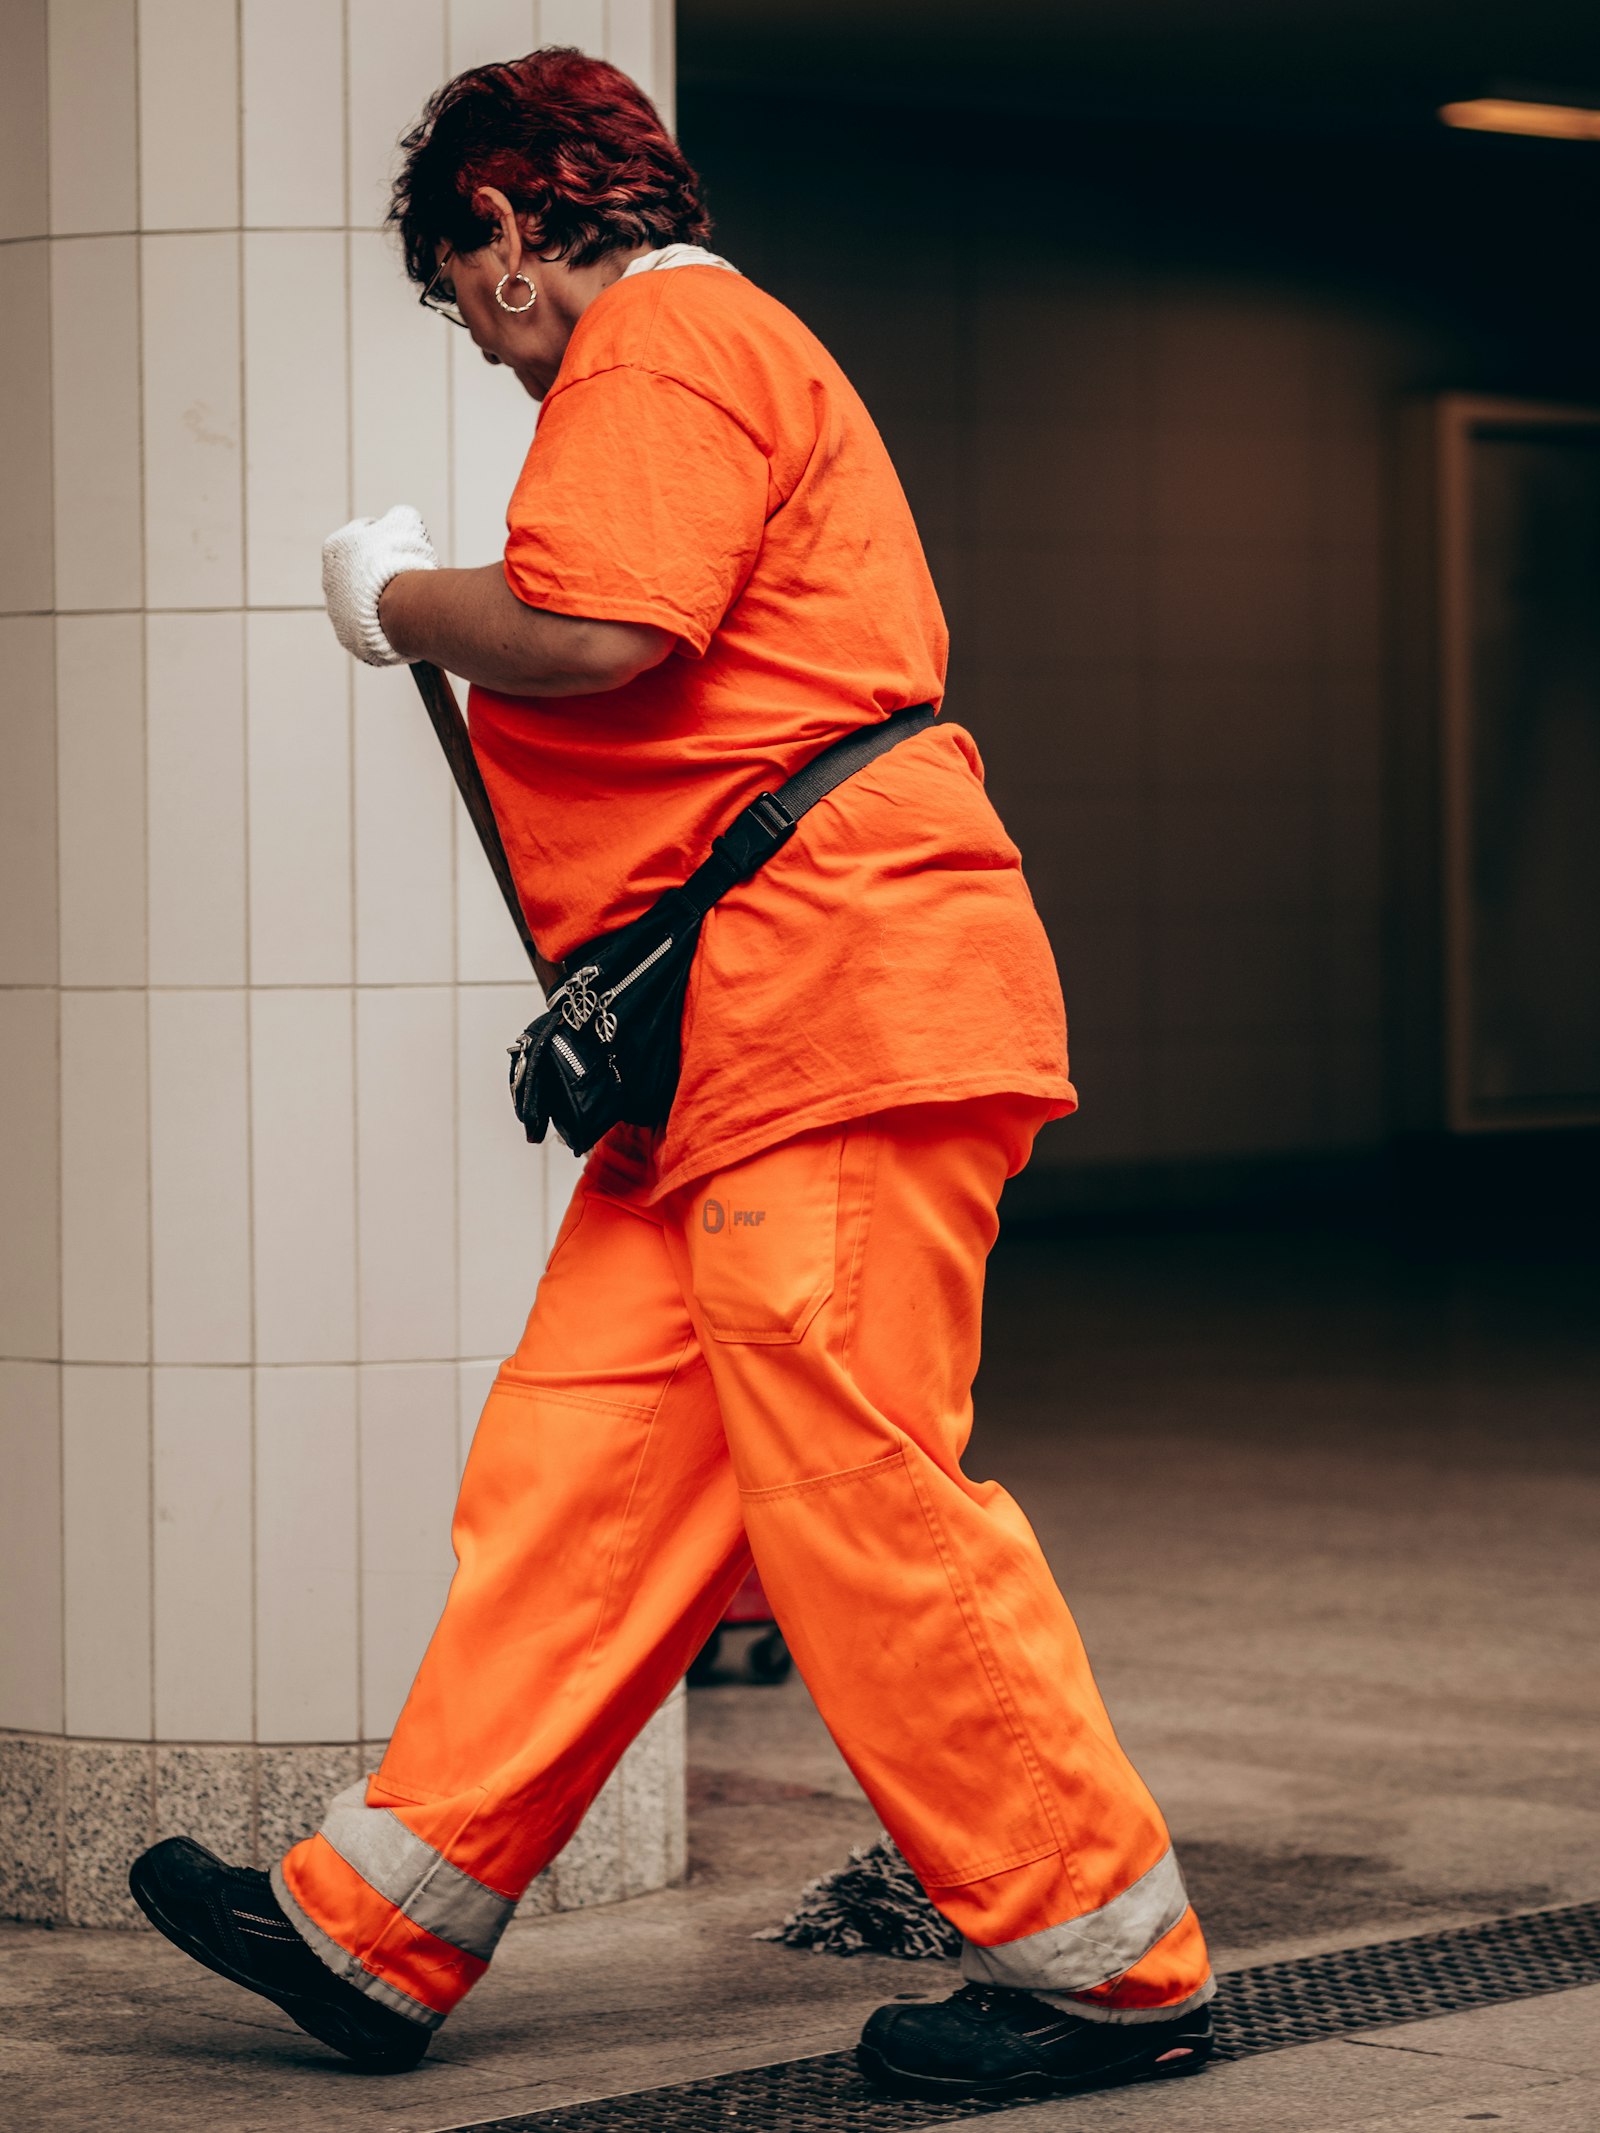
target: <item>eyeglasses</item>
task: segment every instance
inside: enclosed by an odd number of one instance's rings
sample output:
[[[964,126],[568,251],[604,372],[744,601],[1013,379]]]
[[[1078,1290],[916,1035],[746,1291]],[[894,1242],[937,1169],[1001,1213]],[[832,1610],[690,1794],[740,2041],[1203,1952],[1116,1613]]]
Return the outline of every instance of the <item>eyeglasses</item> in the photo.
[[[444,280],[445,266],[442,262],[418,299],[420,304],[453,325],[465,328],[468,324],[457,305],[453,284]]]

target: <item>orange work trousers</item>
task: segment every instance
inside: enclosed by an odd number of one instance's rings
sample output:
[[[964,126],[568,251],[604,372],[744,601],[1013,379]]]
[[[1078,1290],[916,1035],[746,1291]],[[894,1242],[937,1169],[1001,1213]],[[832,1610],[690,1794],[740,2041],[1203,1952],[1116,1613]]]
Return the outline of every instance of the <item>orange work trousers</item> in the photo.
[[[436,2025],[482,1973],[519,1895],[566,1843],[624,1750],[681,1677],[754,1559],[784,1635],[834,1740],[932,1899],[962,1934],[967,1977],[1025,1988],[1092,2018],[1151,2021],[1210,1996],[1207,1953],[1159,1812],[1116,1740],[1075,1626],[1024,1516],[1002,1487],[964,1475],[984,1276],[1003,1181],[1024,1163],[1045,1107],[1032,1100],[991,1098],[897,1109],[795,1137],[648,1206],[641,1141],[620,1134],[596,1149],[554,1247],[522,1342],[490,1392],[464,1472],[453,1535],[460,1567],[379,1773],[333,1803],[321,1832],[291,1850],[273,1875],[279,1898],[303,1935],[342,1976],[403,2015]]]

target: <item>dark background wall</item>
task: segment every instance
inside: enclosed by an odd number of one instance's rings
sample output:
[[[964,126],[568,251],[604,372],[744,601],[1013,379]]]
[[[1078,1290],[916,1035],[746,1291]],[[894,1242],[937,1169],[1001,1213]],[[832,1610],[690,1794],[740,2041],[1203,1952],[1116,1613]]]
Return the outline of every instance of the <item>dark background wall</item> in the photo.
[[[1136,65],[1104,99],[1052,49],[1039,71],[974,68],[970,97],[948,68],[927,79],[863,45],[857,66],[822,62],[798,26],[730,69],[727,37],[710,21],[698,72],[694,5],[685,4],[680,135],[711,189],[720,246],[815,327],[863,392],[901,470],[953,628],[950,710],[973,727],[1059,957],[1083,1110],[1041,1142],[1040,1178],[1080,1203],[1239,1188],[1252,1170],[1360,1177],[1397,1116],[1383,972],[1390,931],[1390,731],[1394,718],[1396,413],[1410,396],[1458,387],[1573,400],[1600,395],[1592,255],[1600,150],[1446,133],[1426,91],[1300,105],[1283,85],[1197,116],[1163,74],[1151,110],[1138,110]]]

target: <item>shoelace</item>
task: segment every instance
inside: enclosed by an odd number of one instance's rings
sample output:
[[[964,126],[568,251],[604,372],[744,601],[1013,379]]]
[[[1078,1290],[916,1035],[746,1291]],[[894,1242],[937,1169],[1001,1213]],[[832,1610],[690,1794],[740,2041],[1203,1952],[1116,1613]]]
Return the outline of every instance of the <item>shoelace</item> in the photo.
[[[982,2018],[1000,2022],[1019,2035],[1036,2039],[1053,2031],[1065,2032],[1077,2026],[1079,2019],[1013,1988],[1002,1988],[976,1983],[967,1983],[952,1997]]]

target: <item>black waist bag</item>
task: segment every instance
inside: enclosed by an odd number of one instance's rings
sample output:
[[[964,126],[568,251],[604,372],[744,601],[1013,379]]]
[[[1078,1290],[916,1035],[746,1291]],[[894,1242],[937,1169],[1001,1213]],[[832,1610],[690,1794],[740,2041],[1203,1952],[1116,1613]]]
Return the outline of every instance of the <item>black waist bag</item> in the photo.
[[[711,854],[682,886],[666,893],[641,918],[576,950],[563,967],[563,982],[549,995],[547,1006],[511,1048],[510,1088],[516,1112],[531,1142],[542,1142],[550,1126],[576,1155],[586,1153],[618,1122],[656,1128],[666,1122],[679,1080],[682,1004],[705,912],[731,888],[750,877],[787,841],[806,812],[866,764],[932,723],[935,713],[926,705],[900,711],[835,743],[772,793],[761,793],[714,842]]]

